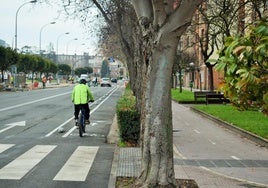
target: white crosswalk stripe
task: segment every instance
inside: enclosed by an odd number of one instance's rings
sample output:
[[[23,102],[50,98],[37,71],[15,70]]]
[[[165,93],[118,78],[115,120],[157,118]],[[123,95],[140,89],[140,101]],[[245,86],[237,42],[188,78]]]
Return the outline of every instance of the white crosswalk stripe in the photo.
[[[19,157],[8,164],[1,169],[0,170],[0,179],[10,179],[19,180],[45,157],[57,146],[49,145],[36,145],[28,151],[23,154]]]
[[[66,163],[59,172],[54,179],[54,180],[67,181],[85,181],[85,180],[93,162],[95,157],[98,150],[98,147],[79,146],[72,155]]]
[[[67,161],[64,163],[62,167],[55,176],[53,180],[56,181],[79,181],[81,182],[86,180],[88,174],[91,167],[93,163],[99,148],[98,146],[78,146],[74,151]],[[0,170],[0,179],[19,180],[22,178],[33,169],[48,155],[58,146],[55,145],[36,145],[12,161],[2,168]],[[1,153],[16,145],[13,144],[0,144],[0,153]]]
[[[0,153],[1,153],[10,148],[14,146],[14,144],[0,144]]]

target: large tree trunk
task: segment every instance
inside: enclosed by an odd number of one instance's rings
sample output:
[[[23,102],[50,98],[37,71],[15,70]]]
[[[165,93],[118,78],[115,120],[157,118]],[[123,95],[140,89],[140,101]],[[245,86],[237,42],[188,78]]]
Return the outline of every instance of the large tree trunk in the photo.
[[[176,187],[176,183],[174,170],[173,153],[173,132],[171,104],[171,81],[172,69],[176,53],[177,46],[180,37],[190,23],[193,14],[197,5],[202,2],[195,0],[181,1],[178,9],[174,7],[174,1],[167,1],[166,3],[158,1],[132,0],[133,4],[143,32],[143,47],[144,63],[146,72],[146,76],[142,85],[143,95],[141,108],[141,136],[142,158],[142,170],[137,182],[138,187]]]
[[[145,95],[145,104],[143,109],[145,116],[142,125],[143,129],[142,162],[142,172],[140,178],[141,182],[143,182],[143,187],[156,186],[169,186],[171,185],[176,186],[173,165],[173,143],[172,139],[173,137],[172,132],[173,128],[172,123],[171,98],[171,77],[172,69],[174,60],[177,42],[174,42],[177,35],[173,35],[159,43],[155,50],[153,50],[151,61],[148,68]]]

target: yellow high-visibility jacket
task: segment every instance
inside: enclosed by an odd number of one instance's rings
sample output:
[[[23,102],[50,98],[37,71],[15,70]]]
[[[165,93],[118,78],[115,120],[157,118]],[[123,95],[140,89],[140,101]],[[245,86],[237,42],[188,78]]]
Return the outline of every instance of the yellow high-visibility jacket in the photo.
[[[79,84],[75,86],[72,92],[72,97],[71,95],[72,101],[75,105],[80,104],[85,104],[89,102],[89,100],[94,100],[93,94],[91,92],[88,86],[84,84]]]

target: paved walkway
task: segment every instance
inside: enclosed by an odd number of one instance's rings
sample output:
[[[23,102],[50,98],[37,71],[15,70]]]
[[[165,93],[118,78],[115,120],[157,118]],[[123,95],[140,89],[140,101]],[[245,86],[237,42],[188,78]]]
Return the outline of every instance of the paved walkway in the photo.
[[[241,187],[250,188],[264,187],[268,188],[268,184],[266,183],[268,178],[268,161],[267,159],[256,161],[246,160],[242,161],[232,160],[227,161],[225,160],[209,160],[204,159],[200,160],[196,160],[184,159],[177,156],[174,150],[174,161],[175,177],[179,179],[192,179],[198,184],[199,188],[243,188]],[[117,148],[115,152],[110,181],[109,188],[115,187],[116,177],[120,176],[127,177],[138,177],[141,167],[141,153],[140,148]],[[108,137],[108,141],[113,142],[117,142],[118,136],[116,117],[112,126],[111,131]],[[252,175],[254,170],[258,172],[256,176],[249,178],[257,181],[249,181],[246,176]],[[230,175],[223,175],[227,173],[221,173],[221,169],[225,172],[232,168],[229,173],[233,173],[235,177],[233,177]],[[244,174],[244,178],[237,178],[236,174],[241,173],[241,170]],[[190,110],[186,113],[197,113]],[[173,103],[173,105],[178,105],[180,104]],[[261,178],[257,176],[261,174]]]

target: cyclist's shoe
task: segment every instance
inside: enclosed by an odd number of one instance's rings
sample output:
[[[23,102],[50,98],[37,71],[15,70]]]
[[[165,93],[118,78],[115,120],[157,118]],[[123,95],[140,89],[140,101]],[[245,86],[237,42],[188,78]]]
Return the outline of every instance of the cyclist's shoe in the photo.
[[[90,121],[89,120],[85,120],[85,124],[90,124]]]

